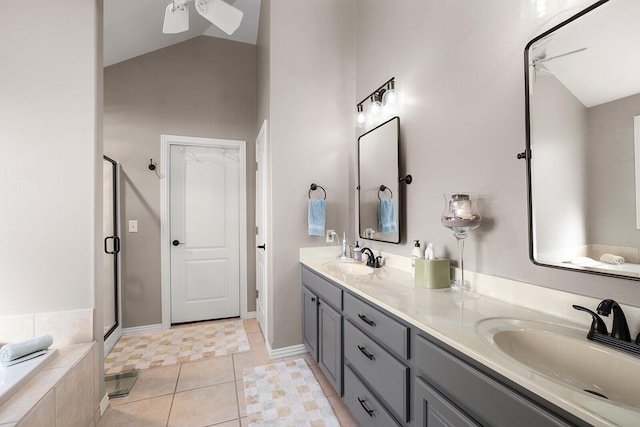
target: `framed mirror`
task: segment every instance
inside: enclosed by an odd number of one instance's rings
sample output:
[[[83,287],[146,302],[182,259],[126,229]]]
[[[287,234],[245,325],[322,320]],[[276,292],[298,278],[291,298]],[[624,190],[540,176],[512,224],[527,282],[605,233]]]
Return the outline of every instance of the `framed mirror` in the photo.
[[[360,238],[395,243],[400,243],[400,207],[399,146],[399,117],[395,117],[358,137],[358,178],[359,232]]]
[[[559,25],[532,40],[525,48],[527,160],[529,203],[530,258],[535,264],[640,280],[640,55],[637,50],[640,43],[640,0],[607,0],[598,2]]]

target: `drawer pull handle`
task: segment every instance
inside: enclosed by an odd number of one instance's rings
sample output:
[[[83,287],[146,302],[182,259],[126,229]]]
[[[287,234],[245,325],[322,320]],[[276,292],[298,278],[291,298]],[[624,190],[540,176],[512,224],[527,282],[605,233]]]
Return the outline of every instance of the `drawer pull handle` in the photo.
[[[366,316],[362,314],[358,314],[358,317],[364,322],[370,326],[374,327],[376,326],[375,322],[374,322],[366,317]]]
[[[370,360],[375,360],[375,358],[372,354],[368,352],[366,348],[359,345],[358,344],[358,349]]]
[[[373,412],[374,414],[374,411],[368,408],[365,403],[365,400],[363,400],[359,397],[357,397],[357,398],[359,402],[362,407],[370,417],[374,417]]]

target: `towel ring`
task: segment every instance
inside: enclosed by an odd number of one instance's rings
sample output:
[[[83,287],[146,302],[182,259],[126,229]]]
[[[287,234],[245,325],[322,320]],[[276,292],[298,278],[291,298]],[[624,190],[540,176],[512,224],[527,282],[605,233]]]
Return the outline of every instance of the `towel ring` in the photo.
[[[312,183],[308,194],[309,199],[311,199],[311,191],[315,191],[319,188],[322,189],[322,190],[324,194],[323,200],[326,200],[326,190],[321,186],[314,183]]]
[[[390,194],[390,199],[393,199],[393,195],[392,190],[388,187],[384,185],[381,185],[379,188],[378,195],[378,199],[381,200],[380,195],[380,193],[385,191],[388,190]]]

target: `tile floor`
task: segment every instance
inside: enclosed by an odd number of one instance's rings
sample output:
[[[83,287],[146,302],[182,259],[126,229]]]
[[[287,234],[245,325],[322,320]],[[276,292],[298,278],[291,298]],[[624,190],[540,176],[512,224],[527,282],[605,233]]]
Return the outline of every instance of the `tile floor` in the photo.
[[[218,357],[141,370],[137,381],[128,397],[111,399],[109,407],[97,425],[101,427],[176,427],[242,427],[247,425],[246,410],[242,375],[243,369],[272,363],[280,359],[269,359],[265,346],[264,339],[256,319],[243,320],[250,345],[249,351]],[[342,426],[347,427],[357,426],[342,401],[329,384],[317,365],[308,355],[290,357],[283,360],[292,360],[303,357],[315,375]]]

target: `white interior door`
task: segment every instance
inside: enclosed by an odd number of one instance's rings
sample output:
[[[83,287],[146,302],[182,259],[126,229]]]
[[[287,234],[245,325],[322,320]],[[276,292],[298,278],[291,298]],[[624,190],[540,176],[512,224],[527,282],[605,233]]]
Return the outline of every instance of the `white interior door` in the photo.
[[[268,297],[267,290],[267,250],[271,248],[266,248],[267,236],[267,205],[266,201],[267,191],[267,151],[266,147],[267,139],[267,123],[265,120],[256,140],[256,159],[257,163],[256,178],[256,242],[257,246],[256,251],[256,316],[265,338],[267,334],[267,301]]]
[[[171,285],[171,323],[178,323],[240,316],[240,276],[239,243],[240,231],[239,174],[239,149],[185,145],[170,145],[170,193]]]

